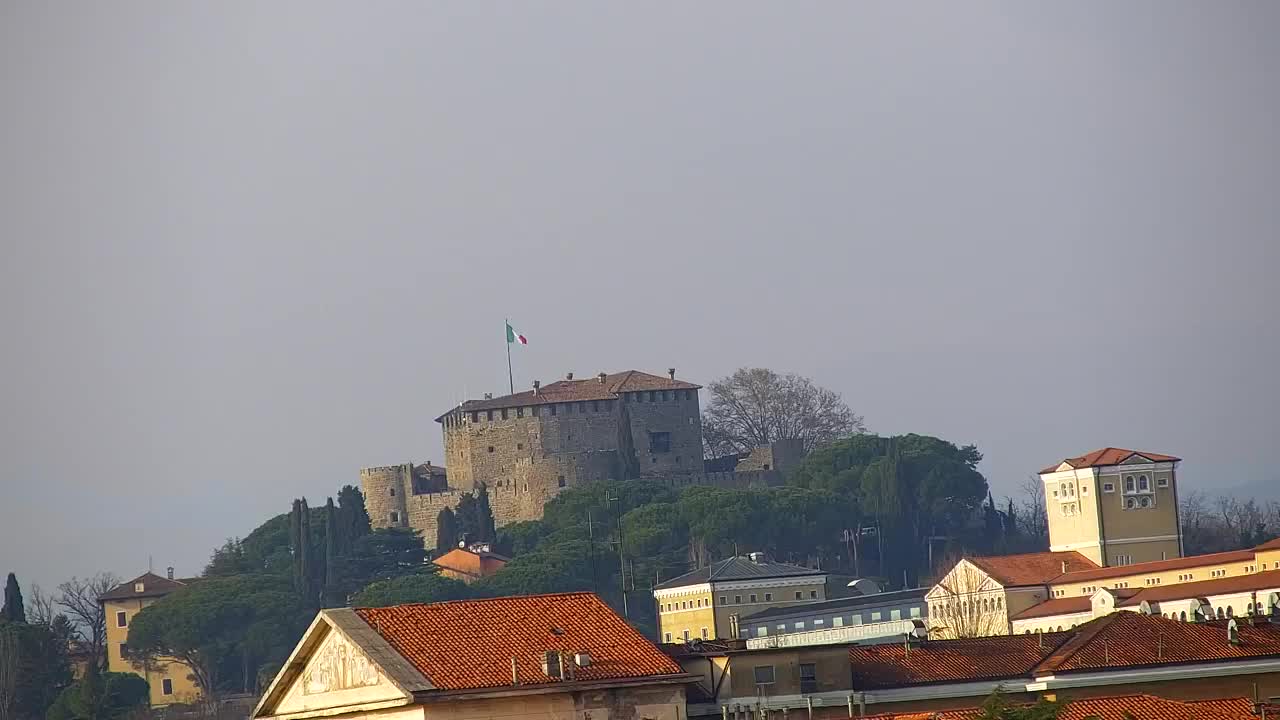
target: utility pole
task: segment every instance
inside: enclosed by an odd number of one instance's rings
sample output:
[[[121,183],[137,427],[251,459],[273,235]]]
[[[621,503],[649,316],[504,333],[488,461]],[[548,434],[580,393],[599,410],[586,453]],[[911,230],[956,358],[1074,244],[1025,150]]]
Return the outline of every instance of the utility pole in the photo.
[[[622,516],[620,498],[616,496],[606,493],[606,503],[619,502],[618,511],[616,515],[617,538],[620,576],[620,588],[621,592],[624,618],[629,618],[626,584],[626,568],[621,520]]]

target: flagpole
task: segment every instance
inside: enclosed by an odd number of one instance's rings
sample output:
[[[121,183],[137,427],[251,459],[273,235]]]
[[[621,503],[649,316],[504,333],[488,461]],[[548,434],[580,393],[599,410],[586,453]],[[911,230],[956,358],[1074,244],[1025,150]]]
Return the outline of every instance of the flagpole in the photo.
[[[510,349],[512,343],[509,335],[510,331],[509,319],[506,322],[506,330],[504,333],[504,338],[506,341],[506,347],[508,363],[510,394],[514,395],[514,387]]]

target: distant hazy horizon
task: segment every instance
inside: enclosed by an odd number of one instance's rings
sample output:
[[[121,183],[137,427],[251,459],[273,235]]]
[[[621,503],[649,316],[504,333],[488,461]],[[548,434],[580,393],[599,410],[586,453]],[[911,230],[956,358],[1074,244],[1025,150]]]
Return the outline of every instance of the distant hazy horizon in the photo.
[[[131,577],[153,564],[195,574],[225,537],[243,535],[302,495],[320,502],[367,466],[442,459],[436,416],[466,396],[505,392],[504,317],[531,341],[512,351],[517,383],[635,368],[705,383],[745,365],[797,372],[841,393],[875,433],[921,432],[977,447],[997,498],[1052,461],[1109,445],[1178,454],[1187,488],[1280,482],[1272,455],[1280,393],[1280,300],[1272,277],[1279,264],[1280,3],[757,3],[59,3],[13,0],[0,6],[0,320],[7,340],[0,361],[0,569],[45,586],[102,569]]]

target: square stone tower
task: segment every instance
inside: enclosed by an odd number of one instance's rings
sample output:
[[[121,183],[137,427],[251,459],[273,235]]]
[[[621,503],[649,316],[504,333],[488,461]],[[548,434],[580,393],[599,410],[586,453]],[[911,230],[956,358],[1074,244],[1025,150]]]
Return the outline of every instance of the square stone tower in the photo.
[[[1176,469],[1180,459],[1169,455],[1108,447],[1062,461],[1039,472],[1044,487],[1051,551],[1077,551],[1102,566],[1115,566],[1182,557],[1182,539],[1178,509]]]

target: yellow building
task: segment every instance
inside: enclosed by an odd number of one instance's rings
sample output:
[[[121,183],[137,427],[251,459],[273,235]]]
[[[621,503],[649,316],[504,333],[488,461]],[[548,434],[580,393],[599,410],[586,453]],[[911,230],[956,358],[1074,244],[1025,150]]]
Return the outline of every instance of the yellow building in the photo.
[[[134,616],[145,607],[185,585],[183,581],[172,579],[170,570],[170,577],[162,577],[149,572],[116,587],[98,598],[106,614],[106,655],[108,671],[137,674],[148,682],[150,689],[150,702],[153,707],[181,703],[192,703],[200,697],[200,691],[187,666],[175,660],[163,660],[144,663],[130,656],[128,645],[128,627]]]
[[[674,661],[637,632],[595,595],[586,592],[370,608],[321,610],[251,715],[252,720],[302,720],[310,718],[365,720],[642,720],[681,720],[685,717],[686,685],[694,680]]]
[[[1119,566],[1181,557],[1183,553],[1178,508],[1176,468],[1181,459],[1168,455],[1108,447],[1062,461],[1039,472],[1044,488],[1051,550],[1055,552],[1077,551],[1101,566]]]
[[[826,601],[826,575],[823,571],[787,564],[767,561],[761,553],[753,553],[747,557],[731,557],[659,584],[655,587],[654,596],[657,605],[659,632],[662,642],[687,642],[692,639],[739,638],[738,619],[771,608]]]

